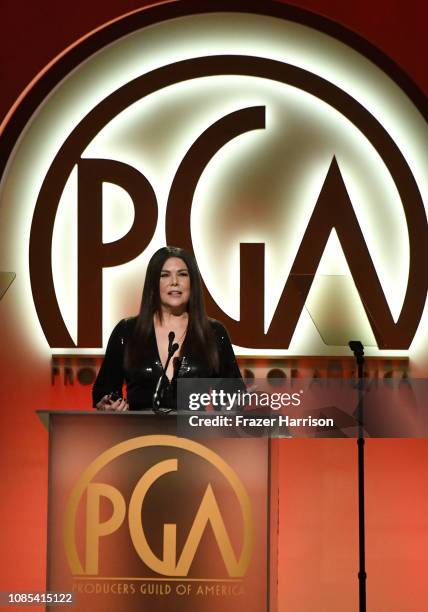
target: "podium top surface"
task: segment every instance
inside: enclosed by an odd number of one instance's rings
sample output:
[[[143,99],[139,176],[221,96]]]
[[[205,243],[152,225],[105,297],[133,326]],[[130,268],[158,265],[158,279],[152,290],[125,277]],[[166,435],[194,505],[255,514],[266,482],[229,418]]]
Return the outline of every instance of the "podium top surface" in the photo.
[[[155,414],[152,410],[138,411],[99,411],[94,409],[92,410],[73,410],[69,409],[63,410],[36,410],[36,413],[42,423],[48,430],[51,416],[78,416],[83,417],[88,416],[102,418],[107,416],[110,417],[133,417],[137,416],[141,418],[155,418],[160,420],[162,419],[176,417],[176,413],[172,410],[170,413],[159,415]]]

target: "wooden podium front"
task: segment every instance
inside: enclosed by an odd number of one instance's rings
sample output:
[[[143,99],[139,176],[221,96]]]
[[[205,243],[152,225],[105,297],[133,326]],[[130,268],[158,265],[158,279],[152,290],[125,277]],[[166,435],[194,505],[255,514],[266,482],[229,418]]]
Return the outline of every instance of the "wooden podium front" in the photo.
[[[277,494],[275,445],[263,438],[218,438],[203,441],[177,437],[175,416],[160,417],[143,413],[107,413],[66,411],[54,412],[40,411],[39,416],[49,429],[49,492],[48,517],[47,591],[74,593],[74,611],[211,612],[236,612],[237,608],[247,612],[275,612],[277,588]]]

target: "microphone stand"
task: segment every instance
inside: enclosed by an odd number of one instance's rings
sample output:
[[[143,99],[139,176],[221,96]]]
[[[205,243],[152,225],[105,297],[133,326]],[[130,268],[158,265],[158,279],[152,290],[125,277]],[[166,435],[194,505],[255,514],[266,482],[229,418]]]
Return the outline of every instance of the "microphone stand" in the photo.
[[[359,519],[359,571],[358,575],[359,583],[359,612],[366,612],[366,584],[367,574],[365,568],[365,500],[364,495],[365,491],[364,482],[364,444],[365,446],[364,433],[363,376],[364,354],[364,347],[360,341],[349,341],[349,347],[353,351],[358,367],[358,437],[357,441],[358,449],[358,497]]]
[[[161,395],[161,391],[163,386],[166,381],[169,382],[166,373],[171,359],[173,355],[180,346],[176,343],[172,344],[176,334],[172,331],[168,335],[169,344],[168,347],[168,355],[165,367],[162,367],[162,373],[157,383],[153,396],[153,400],[152,404],[153,410],[156,414],[163,416],[169,413],[173,409],[168,409],[160,407]]]

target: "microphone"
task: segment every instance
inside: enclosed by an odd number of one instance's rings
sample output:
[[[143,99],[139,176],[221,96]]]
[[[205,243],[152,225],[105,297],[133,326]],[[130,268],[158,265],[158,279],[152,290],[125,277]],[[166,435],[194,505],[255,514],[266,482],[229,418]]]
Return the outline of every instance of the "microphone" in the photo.
[[[168,354],[170,353],[172,348],[173,344],[172,344],[175,338],[175,333],[172,331],[171,330],[168,334]]]
[[[171,409],[161,407],[161,401],[163,394],[163,388],[165,384],[171,384],[166,374],[170,361],[172,357],[179,347],[179,343],[173,343],[175,338],[175,334],[172,330],[168,334],[168,355],[165,367],[162,366],[162,373],[157,383],[153,397],[153,410],[155,413],[163,415],[169,413]]]
[[[165,365],[164,372],[165,373],[168,367],[170,359],[179,347],[178,343],[173,343],[175,337],[175,333],[171,330],[168,335],[168,342],[169,340],[168,349],[168,357],[167,361]]]
[[[352,352],[353,352],[358,364],[360,364],[364,363],[364,347],[361,341],[359,341],[353,340],[349,341],[348,345]]]

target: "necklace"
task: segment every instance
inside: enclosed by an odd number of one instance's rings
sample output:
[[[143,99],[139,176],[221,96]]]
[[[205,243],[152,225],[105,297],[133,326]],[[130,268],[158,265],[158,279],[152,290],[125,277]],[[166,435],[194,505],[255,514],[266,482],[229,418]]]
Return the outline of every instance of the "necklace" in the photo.
[[[187,332],[187,325],[183,332],[181,336],[175,340],[177,341],[176,342],[180,345],[185,336]]]
[[[187,332],[188,328],[188,321],[186,321],[186,324],[183,331],[179,337],[178,336],[176,331],[168,325],[164,323],[160,324],[159,317],[155,315],[154,322],[155,330],[156,328],[160,331],[162,329],[166,331],[167,330],[174,333],[174,341],[180,345],[181,345],[182,342]]]

